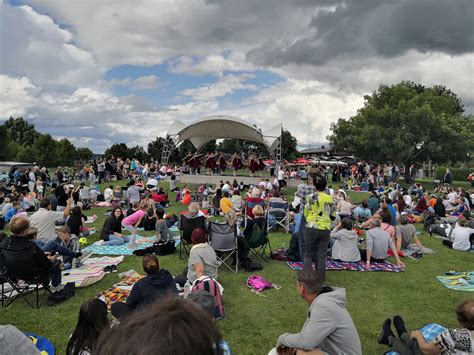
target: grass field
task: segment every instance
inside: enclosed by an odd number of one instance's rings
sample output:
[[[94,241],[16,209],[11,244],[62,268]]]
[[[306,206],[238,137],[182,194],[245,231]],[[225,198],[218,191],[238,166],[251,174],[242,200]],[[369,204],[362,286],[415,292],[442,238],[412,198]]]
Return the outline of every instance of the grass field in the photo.
[[[347,288],[348,308],[361,338],[364,354],[381,354],[387,349],[377,344],[376,340],[383,320],[398,313],[405,318],[409,329],[414,329],[430,322],[435,322],[451,327],[457,326],[453,309],[458,302],[473,295],[463,292],[449,290],[436,281],[436,277],[450,270],[463,271],[473,270],[474,254],[454,251],[442,246],[440,240],[431,238],[424,232],[421,236],[422,243],[436,251],[436,255],[424,257],[416,261],[404,260],[407,266],[404,273],[390,273],[334,271],[327,272],[327,284]],[[250,292],[246,285],[246,280],[249,274],[244,271],[234,274],[224,268],[219,269],[219,280],[225,288],[223,299],[226,317],[217,323],[235,354],[266,354],[274,345],[278,336],[284,332],[298,332],[305,320],[307,305],[298,296],[295,289],[295,273],[283,262],[269,261],[259,273],[272,282],[281,286],[281,290],[269,290],[264,292],[266,297],[260,297]],[[80,306],[83,302],[117,282],[119,278],[116,273],[108,275],[98,283],[89,287],[77,290],[75,297],[54,308],[44,305],[38,310],[30,308],[20,299],[7,309],[0,309],[0,323],[14,325],[23,331],[33,332],[48,338],[54,343],[59,354],[63,354],[70,334],[74,328]],[[174,274],[181,272],[186,265],[186,260],[179,260],[179,253],[160,258],[160,265]],[[128,257],[118,266],[119,272],[134,269],[142,273],[140,257]],[[289,244],[290,234],[276,232],[270,234],[272,249]],[[85,214],[97,214],[98,220],[92,225],[100,229],[105,219],[106,208],[94,208]],[[366,194],[349,192],[356,203],[365,198]],[[177,212],[184,209],[180,204],[173,203],[170,212]],[[96,234],[89,238],[91,243],[99,239]],[[291,195],[295,190],[289,190],[287,195]],[[174,194],[170,194],[171,200],[174,201]],[[421,225],[416,228],[421,231]]]

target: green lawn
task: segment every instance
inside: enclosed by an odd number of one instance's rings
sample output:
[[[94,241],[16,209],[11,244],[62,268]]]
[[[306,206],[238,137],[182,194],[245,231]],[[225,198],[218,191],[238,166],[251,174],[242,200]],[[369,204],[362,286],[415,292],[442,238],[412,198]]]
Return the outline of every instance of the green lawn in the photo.
[[[347,288],[348,307],[361,338],[364,354],[381,354],[386,348],[375,343],[381,324],[385,318],[398,314],[405,318],[409,329],[420,327],[431,321],[452,327],[457,325],[453,309],[458,302],[473,295],[447,289],[436,281],[436,277],[449,270],[466,271],[473,268],[474,254],[456,252],[442,246],[440,240],[431,238],[424,232],[421,237],[422,243],[436,251],[435,256],[425,256],[418,261],[406,260],[407,270],[402,273],[390,273],[334,271],[327,272],[327,284]],[[265,297],[256,296],[246,287],[246,280],[249,274],[243,271],[234,274],[224,268],[220,268],[219,279],[225,289],[223,299],[226,315],[218,324],[225,338],[231,346],[235,354],[266,354],[282,332],[298,332],[306,318],[306,304],[298,296],[295,289],[295,273],[283,262],[269,261],[259,273],[269,280],[281,286],[281,290],[269,290],[264,292]],[[14,325],[23,331],[30,331],[49,338],[55,345],[59,354],[64,353],[68,338],[74,328],[80,305],[85,301],[118,281],[117,274],[109,274],[96,285],[77,290],[75,297],[54,308],[43,306],[38,310],[32,309],[21,300],[17,300],[10,308],[0,310],[0,323]],[[175,274],[182,271],[187,261],[179,259],[179,253],[170,256],[160,257],[160,265]],[[118,266],[119,272],[131,269],[142,272],[139,257],[126,257],[124,262]],[[289,244],[290,234],[270,233],[272,249]],[[86,213],[99,215],[94,227],[101,228],[105,217],[103,213],[106,208],[96,208]],[[363,200],[366,194],[350,192],[355,201]],[[174,202],[169,211],[176,212],[184,208]],[[90,238],[91,242],[98,239],[97,234]],[[291,195],[295,190],[290,190],[287,195]],[[175,194],[171,194],[172,202]]]

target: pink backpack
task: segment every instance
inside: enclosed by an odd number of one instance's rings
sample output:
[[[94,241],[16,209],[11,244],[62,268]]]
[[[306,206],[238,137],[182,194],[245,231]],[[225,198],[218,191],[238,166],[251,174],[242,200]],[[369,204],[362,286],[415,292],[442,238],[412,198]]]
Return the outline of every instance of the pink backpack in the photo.
[[[247,281],[247,285],[252,291],[253,292],[262,296],[265,297],[264,295],[260,293],[266,289],[272,289],[270,288],[280,289],[281,287],[268,281],[263,277],[259,275],[252,275],[248,277]]]

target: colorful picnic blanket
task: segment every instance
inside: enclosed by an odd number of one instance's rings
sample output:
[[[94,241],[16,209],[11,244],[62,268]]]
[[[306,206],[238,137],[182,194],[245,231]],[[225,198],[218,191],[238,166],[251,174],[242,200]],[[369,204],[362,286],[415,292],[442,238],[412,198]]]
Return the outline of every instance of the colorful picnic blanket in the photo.
[[[364,261],[354,262],[337,262],[329,258],[326,261],[326,270],[332,270],[330,271],[341,270],[358,271],[362,272],[367,271],[374,271],[397,272],[401,272],[405,270],[389,262],[381,263],[371,263],[371,270],[366,270]],[[287,262],[287,263],[290,268],[297,271],[303,270],[303,262]]]
[[[133,255],[133,251],[146,248],[153,245],[153,242],[157,239],[154,237],[147,238],[143,237],[140,239],[148,241],[143,243],[137,244],[135,248],[129,248],[127,243],[117,246],[107,246],[91,245],[83,249],[83,252],[90,252],[97,255]],[[175,246],[178,246],[180,242],[179,240],[175,240]]]
[[[450,275],[438,276],[437,279],[446,287],[450,289],[461,291],[474,291],[474,271],[469,272],[455,272]]]
[[[448,329],[440,325],[433,323],[435,324],[428,324],[422,328],[420,330],[424,338],[427,342],[430,342],[434,340],[438,335],[447,330]],[[393,351],[391,351],[386,353],[386,355],[397,355],[400,353]]]
[[[145,276],[137,274],[139,273],[135,273],[128,276],[123,279],[119,283],[108,289],[101,292],[96,296],[106,302],[108,310],[110,310],[112,304],[118,302],[125,302],[130,294],[131,290],[131,286],[132,286],[139,280]]]
[[[74,282],[75,286],[79,288],[89,286],[96,283],[102,279],[105,275],[103,269],[107,266],[120,264],[123,261],[124,255],[116,257],[112,257],[88,258],[81,267],[62,271],[62,284],[66,284],[69,282]]]

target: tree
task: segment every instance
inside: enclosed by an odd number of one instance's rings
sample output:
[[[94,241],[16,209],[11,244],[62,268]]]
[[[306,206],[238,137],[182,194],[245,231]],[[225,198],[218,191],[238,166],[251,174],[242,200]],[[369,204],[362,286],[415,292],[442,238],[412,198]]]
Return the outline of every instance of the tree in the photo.
[[[282,158],[286,160],[291,161],[295,160],[299,155],[297,148],[297,140],[289,131],[285,130],[283,130],[281,140],[282,138]]]
[[[110,147],[104,152],[104,157],[109,158],[113,156],[122,158],[123,159],[132,158],[134,157],[130,155],[130,153],[129,149],[125,143],[121,143],[117,144],[114,144]]]
[[[68,139],[64,138],[62,139],[56,143],[57,149],[56,153],[57,155],[57,165],[69,166],[73,165],[76,158],[76,148]]]
[[[228,154],[231,154],[235,152],[248,152],[252,150],[257,151],[264,156],[268,154],[267,147],[263,144],[254,142],[240,139],[224,139],[218,146],[218,150]]]
[[[0,161],[4,160],[8,160],[12,159],[12,143],[8,135],[6,127],[4,125],[0,125],[0,148],[1,146],[0,153]]]
[[[61,160],[60,155],[61,154],[58,150],[58,142],[52,138],[52,136],[48,134],[40,134],[37,138],[32,146],[33,150],[34,160],[37,164],[44,166],[49,166],[60,165]],[[33,160],[30,157],[29,161]]]
[[[76,153],[75,155],[76,159],[80,160],[84,162],[91,160],[93,156],[93,152],[88,148],[78,148],[76,149]]]
[[[142,146],[138,146],[138,145],[131,148],[129,148],[129,157],[138,159],[141,162],[146,162],[150,160],[150,157],[146,152]]]
[[[4,124],[7,131],[8,136],[12,141],[21,145],[31,145],[38,138],[39,134],[35,129],[34,125],[29,123],[21,117],[16,118],[10,117]]]
[[[420,163],[430,159],[434,162],[441,163],[452,161],[464,161],[468,153],[474,149],[474,122],[471,116],[463,116],[464,109],[461,99],[448,89],[442,86],[427,87],[411,82],[404,81],[396,85],[390,86],[382,85],[373,93],[364,97],[365,101],[364,106],[358,110],[357,114],[347,120],[341,118],[331,125],[332,134],[327,137],[331,145],[338,151],[347,151],[362,159],[381,163],[391,161],[408,166],[412,163]]]

